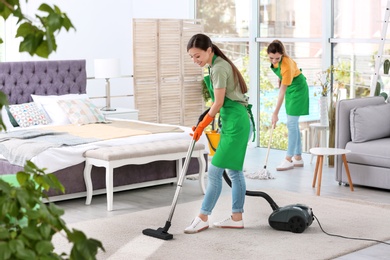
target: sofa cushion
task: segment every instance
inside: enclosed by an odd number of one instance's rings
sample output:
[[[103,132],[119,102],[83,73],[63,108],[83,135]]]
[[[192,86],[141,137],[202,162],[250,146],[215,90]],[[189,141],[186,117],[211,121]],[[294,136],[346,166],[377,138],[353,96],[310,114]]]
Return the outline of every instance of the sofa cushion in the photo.
[[[352,142],[364,142],[377,139],[386,137],[390,137],[390,120],[387,118],[390,113],[390,104],[384,104],[382,105],[378,105],[362,107],[353,108],[350,112],[350,124],[351,138]]]
[[[371,166],[390,168],[390,138],[382,138],[384,139],[379,139],[360,143],[348,142],[345,148],[352,151],[346,155],[348,163],[352,163],[366,165],[373,165]]]

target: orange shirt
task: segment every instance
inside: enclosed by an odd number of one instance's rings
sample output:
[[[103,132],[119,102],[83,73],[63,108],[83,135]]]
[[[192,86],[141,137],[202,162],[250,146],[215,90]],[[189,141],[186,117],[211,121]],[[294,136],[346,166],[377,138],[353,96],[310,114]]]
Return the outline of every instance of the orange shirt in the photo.
[[[292,84],[293,78],[294,78],[301,74],[301,72],[296,63],[296,62],[289,57],[288,56],[284,56],[282,57],[281,68],[281,74],[282,78],[281,83],[288,86]]]

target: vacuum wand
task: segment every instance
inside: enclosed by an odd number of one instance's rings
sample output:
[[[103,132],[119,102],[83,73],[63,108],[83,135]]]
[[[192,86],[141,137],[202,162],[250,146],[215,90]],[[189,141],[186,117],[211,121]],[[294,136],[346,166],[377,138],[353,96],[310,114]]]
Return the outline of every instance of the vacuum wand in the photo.
[[[196,141],[193,138],[187,152],[186,158],[182,169],[182,173],[180,175],[177,186],[179,187],[176,191],[172,202],[171,209],[169,216],[168,221],[171,222],[176,206],[180,191],[181,191],[182,186],[188,167],[191,157],[195,144]]]
[[[169,240],[173,238],[173,235],[168,233],[168,231],[171,225],[171,221],[176,207],[178,198],[181,190],[188,167],[196,141],[193,138],[192,140],[189,147],[182,170],[181,174],[180,174],[178,182],[176,191],[172,203],[171,208],[168,219],[167,220],[164,227],[162,229],[161,227],[156,230],[152,229],[147,229],[143,230],[143,234],[149,236],[162,239],[165,240]]]
[[[172,234],[168,233],[168,231],[171,225],[171,221],[176,207],[178,198],[185,178],[190,161],[192,156],[193,150],[195,146],[196,140],[192,139],[186,155],[184,164],[178,180],[177,186],[173,201],[172,202],[171,208],[168,219],[167,220],[164,227],[161,227],[157,229],[145,229],[141,232],[145,235],[165,240],[169,240],[173,238]],[[203,120],[204,116],[208,113],[209,109],[206,110],[206,111],[202,113],[198,120],[198,124],[197,125]]]

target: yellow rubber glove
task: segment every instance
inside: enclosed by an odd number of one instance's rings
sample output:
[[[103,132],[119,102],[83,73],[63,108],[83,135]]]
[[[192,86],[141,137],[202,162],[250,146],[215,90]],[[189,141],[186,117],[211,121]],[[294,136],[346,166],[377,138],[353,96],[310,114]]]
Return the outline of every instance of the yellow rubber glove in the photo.
[[[190,135],[192,135],[194,140],[197,142],[203,133],[204,128],[206,128],[214,119],[214,117],[212,117],[207,113],[201,122],[196,126],[192,127],[192,129],[194,132],[194,133]]]

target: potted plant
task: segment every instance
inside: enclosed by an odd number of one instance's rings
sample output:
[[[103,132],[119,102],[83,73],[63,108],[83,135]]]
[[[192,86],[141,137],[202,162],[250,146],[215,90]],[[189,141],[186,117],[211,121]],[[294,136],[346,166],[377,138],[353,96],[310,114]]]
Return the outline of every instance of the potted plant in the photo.
[[[344,75],[345,72],[338,66],[337,67],[331,66],[331,74],[332,72],[334,76],[333,85],[333,89],[332,94],[330,98],[329,113],[328,112],[329,120],[329,133],[328,146],[331,148],[335,148],[335,126],[336,122],[335,119],[335,114],[336,104],[340,97],[341,88],[342,89],[346,88],[345,87],[345,86],[342,79]],[[328,165],[330,166],[334,166],[334,156],[329,156],[328,159]]]
[[[320,124],[323,125],[329,125],[328,116],[328,94],[330,89],[331,83],[331,75],[334,71],[334,67],[330,66],[329,68],[325,70],[318,73],[317,74],[317,81],[313,84],[317,85],[320,84],[320,90],[314,93],[316,95],[320,95]]]
[[[99,248],[104,251],[103,245],[100,241],[87,237],[82,231],[68,228],[65,222],[61,217],[65,211],[52,203],[44,203],[41,198],[48,198],[45,192],[52,188],[58,189],[63,192],[64,188],[54,174],[48,174],[42,169],[37,168],[32,162],[28,161],[24,167],[24,171],[20,171],[16,175],[15,185],[0,178],[0,259],[96,259],[96,255]],[[54,252],[54,246],[52,242],[52,238],[57,233],[66,236],[68,240],[73,246],[69,255],[64,252],[58,253]],[[15,179],[14,175],[10,176]]]
[[[321,112],[321,117],[327,117],[320,120],[326,120],[326,124],[329,126],[329,130],[328,147],[333,148],[335,147],[335,106],[339,98],[340,94],[340,89],[344,88],[344,84],[339,80],[341,71],[339,67],[333,65],[325,70],[317,74],[318,81],[321,87],[320,91],[317,92],[317,94],[320,94],[322,98],[326,99],[326,110]],[[329,156],[328,159],[329,160],[328,165],[330,166],[334,166],[334,156]],[[330,92],[332,84],[332,74],[334,77],[333,86],[333,90],[330,97],[328,97],[328,93]],[[329,105],[327,104],[329,100]]]
[[[333,73],[335,67],[331,66],[329,68],[323,71],[321,71],[316,74],[317,78],[317,81],[314,82],[315,85],[320,85],[320,90],[317,92],[315,92],[315,95],[319,95],[323,97],[327,97],[330,89],[331,74]]]

